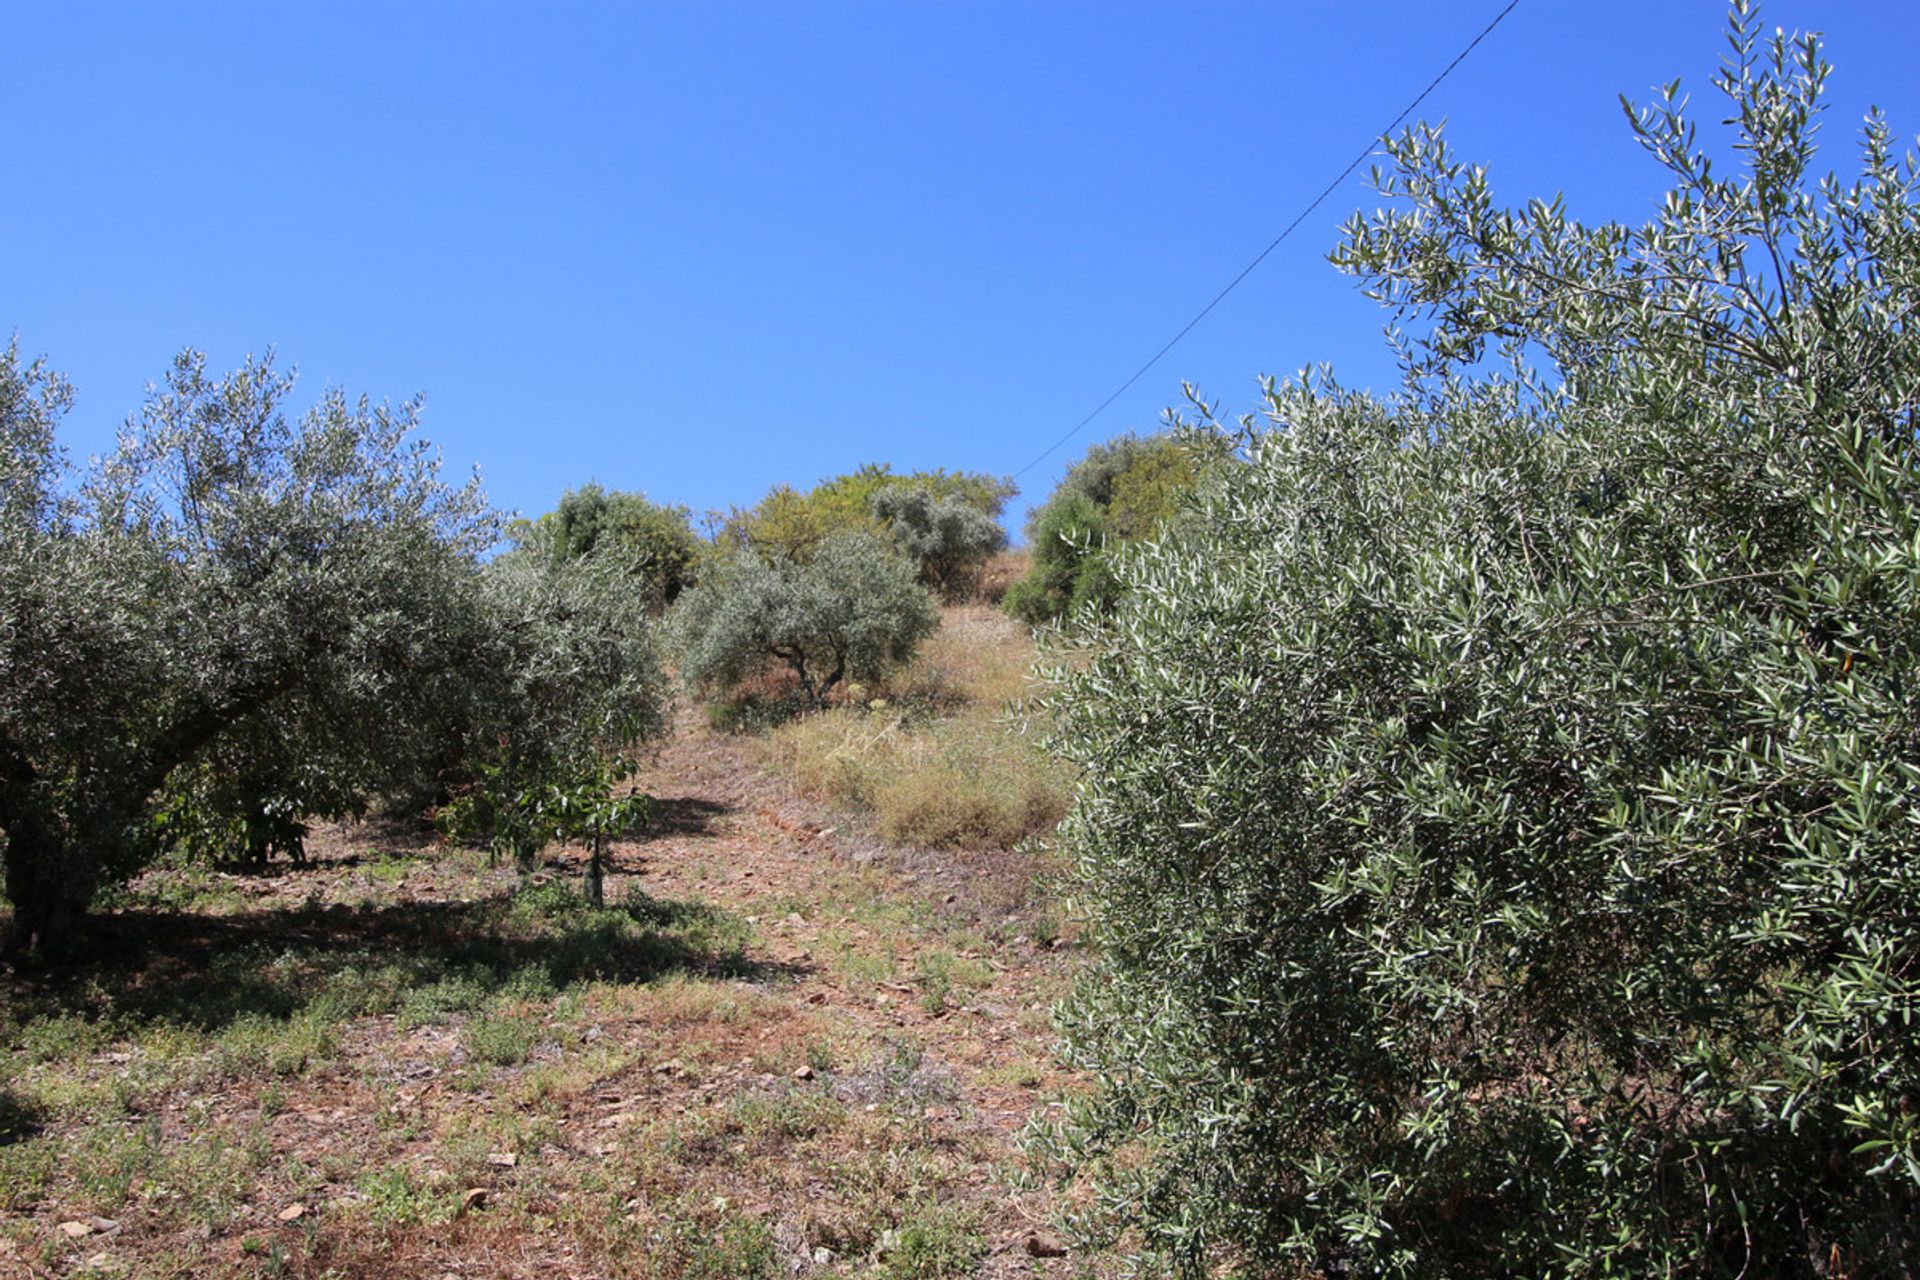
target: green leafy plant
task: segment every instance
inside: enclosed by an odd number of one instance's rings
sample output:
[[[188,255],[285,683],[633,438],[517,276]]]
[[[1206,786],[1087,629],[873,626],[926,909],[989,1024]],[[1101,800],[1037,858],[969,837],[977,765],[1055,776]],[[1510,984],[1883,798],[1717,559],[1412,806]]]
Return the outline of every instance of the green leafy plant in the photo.
[[[1096,445],[1068,471],[1047,501],[1031,513],[1026,530],[1032,549],[1028,574],[1008,589],[1002,603],[1009,614],[1033,625],[1058,623],[1082,614],[1089,619],[1112,612],[1121,587],[1112,561],[1124,546],[1157,536],[1170,524],[1207,473],[1224,455],[1218,435],[1173,431],[1150,436],[1124,435]]]
[[[995,516],[959,496],[941,497],[927,486],[885,488],[874,499],[872,509],[902,552],[918,564],[922,581],[948,599],[959,598],[971,588],[984,562],[1007,543],[1005,533]]]
[[[589,852],[582,890],[593,907],[603,906],[604,856],[606,842],[642,826],[652,815],[652,800],[643,793],[621,789],[638,770],[631,758],[588,755],[550,762],[537,776],[512,772],[504,763],[490,763],[480,781],[464,790],[436,813],[436,821],[443,833],[457,840],[483,842],[498,852],[511,852],[523,870],[530,870],[540,849],[551,841],[581,841]]]
[[[579,840],[589,851],[583,874],[584,897],[596,909],[604,905],[604,858],[606,842],[648,821],[653,809],[650,798],[639,792],[621,792],[617,789],[632,777],[637,768],[631,760],[624,759],[592,761],[569,778],[547,784],[537,798],[538,811],[560,841]]]
[[[1060,743],[1086,780],[1062,832],[1097,961],[1059,1014],[1073,1057],[1101,1082],[1038,1146],[1101,1191],[1082,1228],[1100,1237],[1129,1230],[1174,1271],[1404,1276],[1902,1276],[1920,1253],[1920,1149],[1911,1117],[1920,1094],[1920,919],[1913,910],[1920,814],[1920,333],[1920,189],[1878,116],[1868,119],[1858,180],[1813,179],[1811,134],[1827,69],[1813,39],[1760,36],[1756,11],[1737,3],[1721,76],[1739,167],[1725,171],[1699,144],[1675,83],[1631,122],[1674,186],[1647,226],[1580,224],[1554,199],[1506,210],[1428,127],[1393,142],[1384,213],[1354,221],[1335,259],[1422,329],[1401,339],[1410,383],[1391,401],[1346,391],[1323,375],[1268,385],[1263,416],[1241,425],[1245,461],[1207,486],[1185,531],[1122,559],[1119,613],[1058,672]]]
[[[848,531],[827,537],[808,560],[765,559],[747,552],[717,566],[678,602],[668,622],[684,676],[690,683],[719,693],[735,688],[774,665],[794,673],[809,703],[818,708],[843,680],[869,680],[908,658],[939,621],[931,595],[916,580],[914,566],[876,534]]]
[[[668,606],[694,578],[704,551],[686,507],[655,504],[642,493],[608,491],[592,482],[564,494],[557,508],[534,521],[516,520],[508,528],[519,549],[560,564],[596,554],[614,561],[655,607]]]
[[[887,518],[876,513],[875,506],[886,495],[911,491],[924,491],[934,504],[960,503],[997,523],[1007,500],[1019,491],[1011,479],[938,469],[896,475],[888,464],[865,464],[854,471],[827,479],[805,492],[788,485],[777,485],[753,508],[732,511],[716,536],[721,548],[728,553],[751,552],[765,559],[808,560],[825,539],[836,533],[861,532],[891,536]]]

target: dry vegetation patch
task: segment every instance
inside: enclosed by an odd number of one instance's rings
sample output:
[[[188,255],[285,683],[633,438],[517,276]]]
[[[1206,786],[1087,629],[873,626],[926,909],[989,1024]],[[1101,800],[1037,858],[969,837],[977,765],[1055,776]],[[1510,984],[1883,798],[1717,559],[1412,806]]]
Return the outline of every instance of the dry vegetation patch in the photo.
[[[1071,778],[1039,749],[1023,716],[1036,652],[1026,628],[985,605],[965,605],[943,609],[942,624],[911,664],[881,689],[854,689],[849,699],[828,711],[782,724],[766,740],[766,757],[812,798],[871,817],[882,837],[894,843],[933,849],[1003,849],[1051,829],[1066,812]]]

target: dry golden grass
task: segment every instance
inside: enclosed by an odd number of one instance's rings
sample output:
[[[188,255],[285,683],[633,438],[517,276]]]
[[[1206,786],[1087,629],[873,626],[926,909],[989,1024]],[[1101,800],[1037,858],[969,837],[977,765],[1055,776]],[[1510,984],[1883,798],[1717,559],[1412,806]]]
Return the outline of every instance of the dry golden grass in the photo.
[[[974,592],[978,600],[989,605],[998,605],[1010,587],[1026,575],[1029,569],[1030,553],[1024,549],[1001,552],[989,559],[983,567],[975,584]]]
[[[1053,827],[1066,812],[1071,778],[1019,727],[1018,708],[1030,693],[1034,647],[1025,628],[984,605],[945,608],[941,627],[911,663],[882,690],[854,689],[855,698],[826,712],[780,725],[767,740],[770,760],[808,795],[839,807],[871,814],[882,837],[921,848],[979,849],[1008,846]]]

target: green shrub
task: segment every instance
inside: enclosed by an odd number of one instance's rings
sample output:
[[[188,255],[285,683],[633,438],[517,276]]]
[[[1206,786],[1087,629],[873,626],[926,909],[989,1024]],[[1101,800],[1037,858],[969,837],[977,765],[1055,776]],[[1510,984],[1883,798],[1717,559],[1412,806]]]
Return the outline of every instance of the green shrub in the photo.
[[[1742,4],[1725,90],[1745,169],[1711,176],[1672,90],[1635,127],[1679,184],[1648,227],[1575,224],[1554,201],[1507,213],[1426,128],[1395,142],[1387,212],[1354,224],[1337,258],[1390,304],[1434,320],[1406,349],[1413,381],[1387,404],[1318,381],[1268,386],[1266,420],[1184,534],[1126,559],[1119,615],[1059,684],[1060,741],[1086,780],[1062,832],[1099,960],[1059,1014],[1073,1055],[1100,1084],[1041,1145],[1101,1185],[1094,1233],[1129,1229],[1174,1269],[1396,1276],[1897,1276],[1920,1258],[1920,913],[1920,460],[1912,390],[1920,379],[1920,232],[1915,181],[1870,119],[1862,181],[1812,185],[1807,137],[1825,70],[1811,41],[1760,45]]]
[[[789,485],[777,485],[751,509],[733,509],[715,540],[724,551],[757,553],[761,558],[806,561],[826,538],[836,533],[861,532],[890,536],[887,520],[875,512],[875,505],[884,495],[911,490],[925,491],[936,504],[959,502],[997,523],[1007,500],[1018,491],[1011,479],[966,472],[950,472],[939,468],[896,475],[888,464],[864,464],[853,471],[821,481],[812,489],[804,492]]]
[[[961,1209],[922,1200],[908,1206],[898,1226],[886,1235],[885,1255],[878,1273],[888,1280],[942,1280],[974,1274],[986,1249],[978,1224]]]
[[[515,521],[508,531],[520,548],[560,564],[596,554],[618,561],[625,576],[656,608],[668,605],[693,581],[703,552],[701,539],[693,532],[689,508],[654,504],[643,493],[606,490],[591,482],[565,494],[556,509],[532,521]]]
[[[1030,514],[1026,531],[1032,549],[1027,576],[1007,589],[1002,604],[1009,614],[1032,625],[1053,624],[1084,613],[1088,619],[1111,612],[1120,591],[1112,559],[1122,546],[1158,535],[1178,514],[1217,454],[1217,439],[1190,433],[1163,433],[1145,437],[1129,434],[1095,445],[1067,473],[1048,500]]]
[[[685,679],[715,692],[734,688],[778,664],[793,670],[810,702],[818,706],[843,679],[869,680],[907,659],[939,622],[931,595],[915,579],[915,567],[876,534],[848,531],[826,537],[806,562],[782,558],[768,560],[746,551],[718,565],[679,602],[668,621]]]
[[[1032,548],[1029,574],[1008,589],[1003,604],[1009,614],[1034,626],[1054,622],[1083,610],[1106,611],[1113,601],[1106,516],[1102,508],[1091,499],[1078,493],[1048,503],[1041,511],[1032,531]]]
[[[995,517],[959,496],[941,498],[929,487],[894,488],[881,491],[873,500],[873,513],[882,521],[900,550],[919,565],[922,581],[950,600],[968,592],[986,560],[1005,546],[1007,536]]]
[[[521,1015],[504,1016],[494,1013],[476,1017],[468,1023],[464,1035],[465,1049],[470,1060],[500,1066],[516,1066],[526,1062],[539,1043],[540,1027],[532,1018]]]

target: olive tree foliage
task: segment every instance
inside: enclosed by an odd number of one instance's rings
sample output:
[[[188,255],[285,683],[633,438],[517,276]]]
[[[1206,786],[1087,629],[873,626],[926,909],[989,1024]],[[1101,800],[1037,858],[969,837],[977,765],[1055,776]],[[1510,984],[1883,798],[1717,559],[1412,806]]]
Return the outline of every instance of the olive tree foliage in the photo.
[[[982,563],[1006,545],[1006,534],[996,517],[960,495],[942,497],[928,486],[884,488],[872,500],[872,511],[891,534],[898,549],[918,564],[921,580],[945,598],[957,598],[975,584]]]
[[[878,534],[844,530],[824,538],[807,561],[742,552],[715,565],[677,604],[668,619],[670,639],[686,681],[710,691],[727,691],[775,666],[793,671],[809,702],[818,707],[841,681],[875,679],[890,666],[906,660],[939,623],[932,595],[916,579],[915,567]]]
[[[478,742],[523,738],[546,716],[576,738],[594,724],[571,713],[606,696],[580,688],[578,638],[556,645],[556,621],[581,616],[560,586],[544,597],[484,575],[478,559],[500,530],[477,485],[448,486],[432,449],[415,436],[419,404],[388,407],[328,390],[298,421],[283,412],[293,382],[267,356],[219,379],[189,350],[122,430],[118,448],[77,479],[67,470],[53,432],[70,395],[58,376],[9,349],[0,366],[0,421],[6,447],[0,489],[0,802],[14,953],[60,944],[66,926],[107,883],[130,874],[178,834],[182,810],[199,810],[197,825],[280,823],[344,810],[422,770],[455,766]]]
[[[579,836],[566,817],[633,803],[613,790],[632,775],[623,754],[662,730],[666,690],[651,599],[631,589],[631,560],[617,546],[558,561],[523,548],[494,559],[480,577],[490,624],[474,666],[478,677],[464,721],[457,760],[450,767],[452,794],[434,817],[445,834],[511,855],[526,870],[547,843]],[[594,844],[593,880],[597,883],[599,844]]]
[[[1063,622],[1083,613],[1090,619],[1110,611],[1118,595],[1118,581],[1112,561],[1124,545],[1147,540],[1166,529],[1208,471],[1225,456],[1218,434],[1175,430],[1142,437],[1129,433],[1095,445],[1069,469],[1047,501],[1030,513],[1026,533],[1032,550],[1028,574],[1008,590],[1002,607],[1013,616],[1035,626]]]
[[[1219,1266],[1384,1276],[1910,1276],[1920,1249],[1920,595],[1920,220],[1915,179],[1879,117],[1868,118],[1857,179],[1814,178],[1811,135],[1827,70],[1812,39],[1760,39],[1753,9],[1738,3],[1721,75],[1740,164],[1724,171],[1698,141],[1675,87],[1630,122],[1674,187],[1647,225],[1580,224],[1554,200],[1510,210],[1425,127],[1393,143],[1385,212],[1353,222],[1335,258],[1412,324],[1406,392],[1382,402],[1317,376],[1267,386],[1264,416],[1241,424],[1246,461],[1207,487],[1188,531],[1123,561],[1119,612],[1059,674],[1060,743],[1086,779],[1063,836],[1098,959],[1059,1014],[1072,1054],[1100,1083],[1040,1145],[1100,1188],[1088,1231],[1137,1230],[1152,1256],[1185,1275]]]
[[[517,520],[508,528],[518,547],[563,563],[596,553],[620,560],[630,576],[660,609],[670,604],[696,575],[703,548],[691,525],[691,512],[684,506],[655,504],[642,493],[607,490],[592,482],[564,494],[556,509],[533,521]]]

